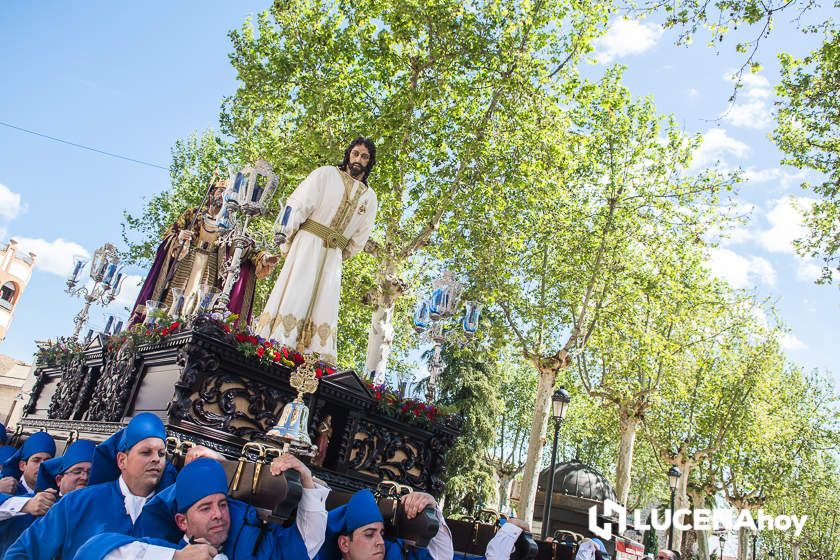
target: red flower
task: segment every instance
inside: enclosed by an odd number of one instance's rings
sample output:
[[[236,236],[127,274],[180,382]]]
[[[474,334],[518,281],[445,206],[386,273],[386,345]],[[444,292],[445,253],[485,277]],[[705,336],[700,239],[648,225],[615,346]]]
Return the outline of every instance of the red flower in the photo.
[[[293,355],[292,359],[295,364],[298,365],[302,364],[305,361],[303,357],[300,353],[295,352]]]
[[[172,332],[173,332],[180,327],[180,322],[176,321],[171,324],[169,328],[171,333]]]
[[[256,353],[260,358],[262,358],[265,352],[265,348],[261,346],[257,348]]]
[[[161,336],[166,336],[169,334],[169,330],[168,328],[164,328],[161,332]]]
[[[251,344],[257,345],[258,343],[257,337],[252,335],[247,337],[248,342],[253,343]]]
[[[274,352],[272,355],[272,358],[274,362],[279,362],[281,357],[279,353],[278,352]]]
[[[282,349],[283,356],[287,359],[289,358],[289,352],[288,348],[284,347]]]
[[[333,368],[329,368],[329,366],[326,370],[327,375],[330,375],[335,373],[337,371]]]
[[[376,400],[380,400],[382,396],[381,393],[382,392],[376,391],[374,397],[375,395]]]
[[[271,342],[268,340],[267,340],[263,342],[263,346],[267,347],[265,348],[270,348],[273,346]]]
[[[316,378],[320,378],[323,376],[323,372],[321,368],[316,368],[315,372],[315,376]]]
[[[227,333],[231,333],[231,329],[227,324],[223,324],[222,326],[223,330]]]
[[[241,343],[245,341],[246,340],[246,336],[242,333],[236,333],[235,337],[236,341]]]

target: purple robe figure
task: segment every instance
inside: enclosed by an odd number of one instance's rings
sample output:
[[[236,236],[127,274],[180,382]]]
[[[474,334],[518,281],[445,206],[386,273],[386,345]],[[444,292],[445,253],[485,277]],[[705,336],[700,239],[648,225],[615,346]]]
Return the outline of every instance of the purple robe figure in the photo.
[[[150,272],[146,278],[133,308],[129,326],[143,322],[146,316],[146,300],[161,301],[167,310],[171,308],[173,297],[172,288],[182,288],[189,307],[190,297],[195,298],[198,286],[205,284],[221,289],[224,283],[223,265],[233,255],[233,248],[220,242],[220,234],[223,230],[217,226],[216,218],[221,207],[224,182],[219,182],[209,195],[209,209],[202,215],[196,216],[202,209],[190,209],[183,213],[167,231],[157,250]],[[228,310],[238,315],[238,326],[250,323],[256,280],[268,276],[276,264],[277,258],[270,254],[246,249],[241,262],[239,279],[232,288]]]

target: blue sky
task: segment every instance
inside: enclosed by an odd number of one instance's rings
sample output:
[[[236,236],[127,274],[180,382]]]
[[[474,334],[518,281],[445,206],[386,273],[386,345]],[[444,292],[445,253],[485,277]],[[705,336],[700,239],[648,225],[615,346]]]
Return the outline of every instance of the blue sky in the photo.
[[[4,56],[0,60],[0,121],[167,167],[174,140],[217,125],[220,101],[236,89],[235,76],[227,58],[230,47],[226,32],[270,4],[266,1],[213,2],[205,0],[176,2],[153,1],[131,4],[108,2],[7,2],[0,11]],[[733,84],[725,77],[744,60],[733,53],[734,39],[728,39],[719,52],[706,48],[703,34],[690,48],[675,47],[673,32],[662,32],[655,23],[617,20],[602,40],[584,73],[595,77],[607,63],[627,64],[625,82],[636,96],[652,95],[661,113],[673,113],[686,132],[705,134],[705,142],[697,156],[698,164],[743,168],[749,180],[740,191],[741,208],[752,213],[750,222],[712,253],[712,271],[737,285],[773,299],[791,332],[785,341],[790,358],[806,366],[840,372],[840,360],[831,349],[838,330],[838,288],[813,285],[819,264],[794,255],[790,241],[803,233],[795,204],[807,204],[810,195],[799,188],[803,173],[779,165],[781,156],[767,135],[772,129],[773,87],[779,79],[774,53],[781,49],[802,55],[816,45],[817,38],[802,35],[787,22],[778,20],[776,32],[763,43],[760,58],[767,68],[758,75],[749,76],[733,108],[726,112]],[[166,171],[92,153],[0,126],[0,242],[13,237],[38,254],[37,266],[0,353],[28,361],[35,349],[34,340],[69,334],[81,302],[63,293],[64,281],[73,253],[90,252],[106,241],[119,243],[122,210],[139,211],[144,199],[166,188],[170,177]],[[94,311],[94,325],[105,323],[101,318],[132,302],[137,289],[128,285],[110,312]],[[136,267],[129,270],[135,283],[145,272]]]

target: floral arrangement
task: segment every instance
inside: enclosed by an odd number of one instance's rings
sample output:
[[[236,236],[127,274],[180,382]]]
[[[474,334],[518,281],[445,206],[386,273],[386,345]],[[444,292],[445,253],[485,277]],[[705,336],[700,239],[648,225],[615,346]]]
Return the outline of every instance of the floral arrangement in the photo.
[[[244,355],[255,358],[262,364],[281,364],[295,369],[304,362],[304,355],[277,342],[277,341],[256,336],[244,330],[234,333],[235,347]],[[331,365],[322,361],[315,363],[315,374],[318,378],[336,373],[336,369]]]
[[[54,342],[50,341],[40,345],[34,355],[36,363],[46,366],[60,366],[68,363],[74,359],[82,356],[85,347],[73,338],[65,337],[60,337]]]
[[[157,344],[170,335],[183,330],[182,322],[177,321],[165,323],[159,323],[149,326],[142,324],[136,324],[131,328],[110,336],[106,345],[106,351],[116,351],[123,347],[126,342],[130,341],[135,347],[147,344]]]
[[[433,404],[427,403],[418,399],[406,398],[385,383],[376,384],[369,380],[367,384],[377,402],[379,410],[388,416],[421,426],[426,427],[435,422],[441,414],[441,410]]]

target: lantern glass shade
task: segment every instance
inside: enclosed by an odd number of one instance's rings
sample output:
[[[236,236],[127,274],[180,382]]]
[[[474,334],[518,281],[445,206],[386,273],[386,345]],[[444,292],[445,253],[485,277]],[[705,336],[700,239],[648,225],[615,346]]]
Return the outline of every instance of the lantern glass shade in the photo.
[[[415,311],[413,320],[415,331],[419,333],[424,332],[429,326],[430,321],[429,308],[429,303],[424,300],[418,303]]]
[[[91,277],[98,281],[103,279],[108,265],[108,261],[104,251],[98,250],[94,254],[94,256],[91,262],[91,269],[90,271]]]
[[[81,255],[75,255],[73,258],[73,267],[69,276],[69,279],[76,282],[79,278],[81,272],[87,264],[89,260],[87,256]]]
[[[675,466],[671,466],[668,472],[669,485],[672,490],[676,489],[678,484],[681,473],[679,469]]]
[[[467,335],[474,335],[477,329],[482,308],[482,304],[474,301],[467,301],[465,305],[465,313],[462,324],[464,331]]]
[[[273,229],[274,233],[281,234],[285,235],[288,224],[291,214],[293,210],[291,206],[286,205],[283,209],[282,212],[278,213],[277,217],[274,223]]]
[[[552,396],[552,417],[556,420],[562,420],[564,419],[571,399],[570,394],[566,391],[564,387],[561,387],[555,391]]]

